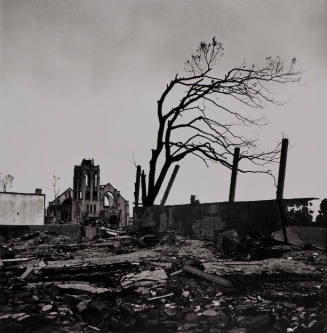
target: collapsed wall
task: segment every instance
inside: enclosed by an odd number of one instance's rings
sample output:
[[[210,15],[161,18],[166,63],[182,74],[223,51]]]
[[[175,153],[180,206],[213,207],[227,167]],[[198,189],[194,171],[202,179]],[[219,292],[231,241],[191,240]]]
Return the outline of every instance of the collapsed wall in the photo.
[[[240,234],[245,234],[253,232],[259,233],[265,236],[269,236],[273,232],[280,230],[282,225],[282,216],[284,216],[286,225],[289,222],[296,223],[293,210],[289,210],[289,206],[294,204],[303,205],[315,199],[313,198],[302,198],[298,199],[286,199],[282,201],[282,213],[280,207],[276,200],[246,201],[240,202],[228,202],[206,203],[201,204],[196,202],[190,204],[166,206],[162,206],[142,207],[134,208],[133,220],[133,229],[140,230],[150,228],[155,232],[165,232],[169,227],[173,229],[180,235],[196,238],[214,239],[216,233],[220,231],[233,229],[237,230]]]

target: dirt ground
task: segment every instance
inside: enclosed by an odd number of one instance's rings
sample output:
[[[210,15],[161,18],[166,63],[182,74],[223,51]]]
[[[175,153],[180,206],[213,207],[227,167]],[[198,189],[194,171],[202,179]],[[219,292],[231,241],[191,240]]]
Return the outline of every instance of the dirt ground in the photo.
[[[2,257],[0,269],[0,332],[135,332],[231,332],[327,332],[327,323],[325,270],[327,261],[327,253],[317,249],[280,245],[268,250],[260,248],[255,255],[247,256],[235,254],[228,256],[217,251],[216,246],[208,241],[178,238],[173,242],[162,242],[152,247],[143,248],[128,237],[75,241],[66,236],[56,236],[40,233],[1,243],[7,251]]]

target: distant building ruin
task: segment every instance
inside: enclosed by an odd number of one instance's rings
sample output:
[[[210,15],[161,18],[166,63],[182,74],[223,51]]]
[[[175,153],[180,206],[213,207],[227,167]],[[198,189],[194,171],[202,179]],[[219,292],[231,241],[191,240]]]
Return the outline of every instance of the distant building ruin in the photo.
[[[121,196],[120,192],[109,183],[105,185],[100,185],[100,169],[99,165],[94,165],[94,159],[83,159],[81,165],[74,166],[73,189],[69,188],[59,195],[56,199],[49,203],[47,211],[48,221],[53,221],[70,222],[86,224],[95,223],[101,223],[105,225],[118,226],[126,226],[129,218],[129,203]]]

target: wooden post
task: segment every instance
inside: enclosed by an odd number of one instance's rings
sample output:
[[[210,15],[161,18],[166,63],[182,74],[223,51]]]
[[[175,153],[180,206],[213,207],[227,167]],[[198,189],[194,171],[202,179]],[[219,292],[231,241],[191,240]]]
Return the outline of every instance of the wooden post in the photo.
[[[240,150],[241,149],[237,147],[234,149],[234,153],[232,171],[231,178],[229,196],[229,202],[234,202],[235,198],[235,193],[237,176],[238,166]]]
[[[284,238],[284,239],[286,245],[288,241],[287,233],[285,225],[285,214],[283,204],[283,196],[285,179],[286,169],[287,158],[288,146],[288,139],[284,138],[282,141],[282,145],[281,150],[280,159],[277,188],[276,197],[278,203],[281,221]]]
[[[175,165],[174,169],[168,184],[165,192],[160,204],[162,206],[166,205],[165,204],[170,191],[173,184],[178,171],[180,166],[179,165]]]
[[[143,206],[145,206],[146,194],[146,176],[144,170],[142,170],[141,178],[141,182],[142,198],[142,202]]]
[[[282,141],[281,153],[280,158],[279,170],[278,179],[277,191],[276,195],[277,199],[283,199],[283,195],[285,179],[286,169],[287,158],[288,146],[288,139],[284,138]]]
[[[139,165],[137,165],[136,176],[135,189],[134,196],[135,200],[134,204],[136,208],[138,207],[139,199],[139,194],[140,182],[141,170],[141,166]]]
[[[231,281],[221,276],[212,274],[205,272],[204,272],[198,268],[190,265],[184,265],[182,271],[191,275],[202,279],[219,285],[230,289],[237,289],[236,285]]]

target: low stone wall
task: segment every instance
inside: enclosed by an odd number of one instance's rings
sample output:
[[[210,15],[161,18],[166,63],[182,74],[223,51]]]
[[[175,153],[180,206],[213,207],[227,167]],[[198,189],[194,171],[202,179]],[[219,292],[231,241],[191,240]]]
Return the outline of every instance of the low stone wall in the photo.
[[[55,234],[65,235],[75,239],[79,239],[82,234],[82,227],[77,224],[54,224],[50,225],[0,225],[0,236],[4,237],[5,239],[9,239],[22,236],[22,235],[38,231],[42,231],[49,232]]]

